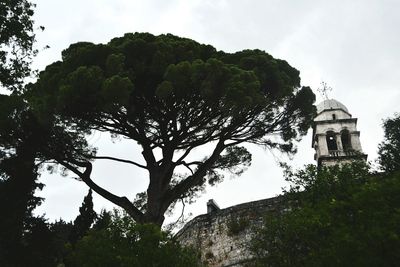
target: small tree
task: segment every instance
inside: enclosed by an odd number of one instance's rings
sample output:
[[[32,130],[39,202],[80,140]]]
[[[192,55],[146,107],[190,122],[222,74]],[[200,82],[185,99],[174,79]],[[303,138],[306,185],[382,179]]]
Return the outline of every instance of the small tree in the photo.
[[[96,212],[93,210],[92,191],[90,188],[88,193],[85,197],[83,201],[82,205],[79,209],[79,214],[74,221],[71,233],[70,238],[71,243],[74,244],[80,239],[87,233],[94,222],[97,216]]]
[[[76,136],[68,141],[53,143],[54,148],[47,156],[79,176],[93,191],[126,210],[129,215],[138,222],[151,222],[162,226],[165,212],[178,200],[189,197],[203,189],[207,182],[212,185],[222,180],[224,171],[240,174],[251,162],[251,155],[242,144],[252,143],[287,152],[294,152],[293,142],[306,132],[313,118],[315,97],[310,88],[300,86],[299,72],[285,61],[276,59],[261,50],[246,50],[232,54],[219,51],[208,45],[202,45],[191,40],[170,35],[153,36],[147,33],[135,33],[111,40],[108,44],[76,43],[64,51],[62,61],[49,65],[28,92],[29,100],[40,120],[59,127],[66,136]],[[96,159],[105,159],[131,164],[148,172],[150,182],[143,201],[131,202],[125,197],[120,197],[99,186],[92,178],[92,162]],[[75,139],[84,140],[85,135],[94,131],[108,132],[112,135],[136,141],[141,149],[144,163],[109,156],[95,155],[95,150],[83,142],[76,144]],[[203,158],[196,158],[195,148],[209,145],[209,155]],[[135,203],[143,203],[139,208]]]
[[[378,154],[379,156],[378,161],[383,171],[388,172],[400,170],[400,114],[395,114],[394,118],[389,118],[385,120],[383,125],[384,129],[384,141],[379,145],[378,149]]]

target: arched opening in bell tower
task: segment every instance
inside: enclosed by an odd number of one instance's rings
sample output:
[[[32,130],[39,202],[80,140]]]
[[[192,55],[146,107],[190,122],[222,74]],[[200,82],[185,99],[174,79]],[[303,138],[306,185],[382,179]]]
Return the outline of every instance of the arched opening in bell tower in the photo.
[[[345,129],[341,131],[341,140],[344,152],[352,149],[350,133],[347,129]]]
[[[337,141],[336,143],[335,133],[332,131],[328,131],[326,134],[326,138],[327,146],[329,151],[336,150],[338,150]]]

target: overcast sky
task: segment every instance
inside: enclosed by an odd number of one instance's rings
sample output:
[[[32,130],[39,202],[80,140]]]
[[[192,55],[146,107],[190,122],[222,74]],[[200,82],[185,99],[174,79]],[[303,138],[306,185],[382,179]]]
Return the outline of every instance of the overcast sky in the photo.
[[[190,38],[228,52],[258,48],[286,61],[301,72],[302,85],[311,86],[317,95],[317,102],[323,100],[316,91],[322,80],[334,89],[329,96],[342,102],[353,116],[358,118],[358,129],[361,133],[361,143],[364,151],[372,162],[376,159],[377,145],[383,139],[382,119],[400,111],[400,65],[400,1],[380,0],[327,1],[239,0],[222,1],[214,0],[141,0],[88,0],[82,1],[38,0],[35,17],[37,25],[45,26],[46,30],[38,35],[38,48],[50,45],[49,49],[41,51],[33,67],[40,69],[61,58],[61,51],[76,41],[88,41],[96,43],[104,43],[127,32],[149,32],[153,34],[171,33],[180,36]],[[310,132],[299,145],[298,154],[291,160],[281,155],[253,146],[249,147],[254,157],[252,165],[242,176],[234,178],[226,177],[224,182],[213,188],[207,188],[207,192],[185,211],[198,215],[205,212],[207,199],[213,198],[223,208],[240,203],[271,197],[279,194],[285,184],[277,160],[285,159],[291,164],[298,167],[314,162]],[[41,181],[47,185],[40,194],[47,199],[36,212],[40,214],[45,213],[50,220],[58,219],[73,220],[78,213],[78,209],[88,189],[85,184],[69,178],[63,178],[56,174],[42,174]],[[93,178],[98,183],[116,193],[133,199],[135,194],[146,189],[148,181],[145,173],[137,169],[117,163],[97,162],[95,166]],[[123,158],[140,159],[140,150],[132,143],[112,143],[106,134],[95,134],[90,137],[90,142],[101,148],[98,154],[109,154]],[[114,207],[108,202],[95,194],[94,200],[95,210]]]

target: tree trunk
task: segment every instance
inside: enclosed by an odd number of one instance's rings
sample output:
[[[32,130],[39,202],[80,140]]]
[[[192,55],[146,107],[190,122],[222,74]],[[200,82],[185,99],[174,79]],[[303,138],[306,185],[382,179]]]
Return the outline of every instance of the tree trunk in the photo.
[[[145,223],[152,223],[161,227],[165,219],[164,214],[165,210],[163,210],[162,206],[162,199],[164,191],[162,187],[161,179],[162,179],[161,175],[155,170],[154,173],[150,175],[150,183],[147,192],[147,209],[145,215]]]

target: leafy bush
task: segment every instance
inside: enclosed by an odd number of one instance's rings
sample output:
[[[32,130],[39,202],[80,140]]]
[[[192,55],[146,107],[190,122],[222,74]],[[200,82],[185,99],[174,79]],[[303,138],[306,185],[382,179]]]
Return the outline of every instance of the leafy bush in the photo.
[[[285,194],[289,200],[297,199],[298,206],[283,214],[271,214],[266,217],[265,226],[255,237],[252,243],[252,250],[256,258],[255,266],[396,266],[400,260],[400,229],[398,223],[400,219],[400,172],[388,174],[368,174],[362,164],[354,164],[341,167],[337,166],[329,169],[323,169],[317,172],[314,166],[288,176],[294,185],[290,191]]]
[[[135,224],[130,217],[124,215],[115,210],[111,217],[111,221],[106,227],[96,229],[96,226],[84,237],[77,243],[66,263],[67,266],[108,267],[108,266],[157,267],[177,267],[200,266],[198,255],[192,249],[183,248],[173,239],[169,233],[161,231],[158,226],[150,224],[147,225]]]

